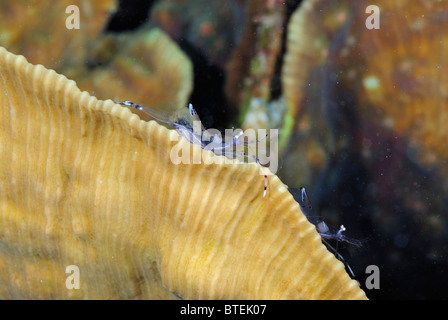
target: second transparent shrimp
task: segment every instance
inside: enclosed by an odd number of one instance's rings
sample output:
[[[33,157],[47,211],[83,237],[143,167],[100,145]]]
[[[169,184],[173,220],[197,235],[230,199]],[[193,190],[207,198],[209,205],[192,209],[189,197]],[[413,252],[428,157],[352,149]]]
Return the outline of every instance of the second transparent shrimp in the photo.
[[[323,242],[346,267],[350,273],[353,279],[355,277],[354,273],[351,268],[338,251],[336,245],[336,248],[331,245],[327,240],[334,240],[337,242],[335,243],[344,242],[357,247],[361,247],[362,245],[361,241],[346,236],[342,233],[347,230],[342,224],[338,230],[328,226],[323,220],[317,218],[314,214],[312,205],[304,187],[298,188],[287,188],[301,207],[302,211],[305,215],[309,221],[315,225],[317,231],[321,237]]]

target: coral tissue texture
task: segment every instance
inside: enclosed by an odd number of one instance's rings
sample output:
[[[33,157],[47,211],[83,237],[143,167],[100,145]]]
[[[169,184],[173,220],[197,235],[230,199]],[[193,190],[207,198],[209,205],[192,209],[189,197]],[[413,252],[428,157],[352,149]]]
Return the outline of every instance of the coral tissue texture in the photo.
[[[355,281],[349,278],[342,263],[326,250],[314,228],[306,219],[281,181],[275,176],[269,176],[269,189],[266,198],[261,197],[264,181],[256,164],[174,164],[170,160],[171,147],[179,143],[189,147],[187,140],[173,141],[179,135],[152,121],[146,122],[111,100],[101,101],[78,89],[74,82],[42,66],[29,64],[24,57],[11,54],[0,47],[0,298],[53,298],[116,299],[139,298],[167,299],[171,298],[300,299],[362,299],[367,297]],[[67,266],[76,266],[79,271],[79,289],[70,289],[74,274]]]

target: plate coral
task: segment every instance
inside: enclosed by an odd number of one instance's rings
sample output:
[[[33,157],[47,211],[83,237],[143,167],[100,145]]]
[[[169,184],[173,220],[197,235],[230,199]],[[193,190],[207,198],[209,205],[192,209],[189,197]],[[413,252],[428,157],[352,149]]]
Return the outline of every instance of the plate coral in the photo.
[[[269,176],[268,196],[262,197],[263,178],[255,164],[245,164],[235,161],[230,164],[174,164],[170,159],[171,148],[179,142],[200,152],[203,159],[211,154],[179,138],[176,131],[167,129],[153,121],[147,122],[111,100],[101,101],[78,89],[75,82],[40,65],[32,65],[22,56],[17,56],[0,48],[0,239],[0,298],[62,299],[72,298],[95,299],[141,298],[164,299],[334,299],[365,299],[365,294],[344,270],[344,265],[327,251],[313,225],[309,223],[283,183],[274,175]],[[71,265],[79,269],[79,289],[70,288],[66,283],[72,273],[65,273]]]

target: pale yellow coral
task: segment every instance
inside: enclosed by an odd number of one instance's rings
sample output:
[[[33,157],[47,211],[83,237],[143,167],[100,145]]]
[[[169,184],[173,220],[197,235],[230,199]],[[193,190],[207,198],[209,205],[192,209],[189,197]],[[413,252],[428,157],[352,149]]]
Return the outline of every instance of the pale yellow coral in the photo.
[[[0,6],[0,45],[15,53],[20,53],[26,56],[31,63],[40,64],[57,70],[64,69],[72,64],[76,64],[79,68],[84,64],[86,57],[86,50],[102,30],[111,15],[116,9],[118,1],[114,0],[99,0],[95,1],[85,0],[42,0],[38,1],[30,0],[2,0]],[[66,27],[66,21],[72,21],[74,11],[69,6],[76,6],[79,10],[80,29],[71,29]]]
[[[162,31],[156,28],[149,29],[145,28],[131,35],[113,36],[112,42],[121,43],[123,49],[106,68],[98,68],[86,77],[78,81],[80,88],[94,92],[95,96],[101,99],[111,98],[118,101],[131,99],[137,103],[145,104],[154,107],[171,110],[186,107],[193,85],[193,69],[191,61],[169,37]],[[106,51],[104,44],[101,50]]]
[[[316,9],[317,5],[317,1],[303,1],[299,7],[294,12],[288,25],[287,40],[287,48],[282,69],[282,85],[287,109],[284,121],[285,123],[280,138],[280,147],[282,150],[286,146],[296,121],[296,118],[303,106],[303,101],[306,90],[309,90],[309,78],[310,72],[325,61],[327,50],[327,43],[328,39],[322,34],[323,25],[315,21],[313,13]],[[315,37],[315,35],[321,35],[321,37]]]
[[[43,67],[31,65],[21,56],[16,56],[0,48],[0,298],[173,298],[177,295],[184,298],[285,299],[362,299],[367,297],[355,281],[350,279],[343,266],[323,245],[313,225],[309,223],[286,188],[276,176],[270,176],[267,198],[262,197],[263,178],[255,164],[175,165],[170,161],[170,151],[178,135],[152,121],[142,121],[127,109],[110,101],[100,101],[79,90],[74,82]],[[66,288],[66,267],[72,265],[80,268],[80,289]],[[183,138],[179,143],[189,145]]]

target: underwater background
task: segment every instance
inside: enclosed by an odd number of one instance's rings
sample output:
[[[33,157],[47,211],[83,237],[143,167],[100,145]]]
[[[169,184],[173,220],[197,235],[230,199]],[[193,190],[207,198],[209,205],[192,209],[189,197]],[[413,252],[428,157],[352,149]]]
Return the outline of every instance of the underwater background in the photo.
[[[14,53],[24,55],[32,64],[42,64],[76,81],[79,87],[100,99],[128,100],[161,108],[182,108],[192,102],[206,128],[264,128],[279,129],[279,168],[276,175],[291,188],[306,187],[315,215],[336,228],[343,224],[347,235],[362,242],[362,247],[341,243],[333,243],[370,299],[445,299],[448,285],[447,267],[448,119],[448,1],[440,0],[302,0],[173,0],[21,1],[3,0],[0,5],[0,45]],[[73,4],[80,8],[80,28],[73,30],[59,27],[67,18],[66,7]],[[377,265],[380,271],[380,289],[368,289],[365,285],[368,265]],[[379,7],[379,29],[367,27],[371,12],[365,10],[370,4]],[[172,54],[160,54],[162,48],[173,47]]]

